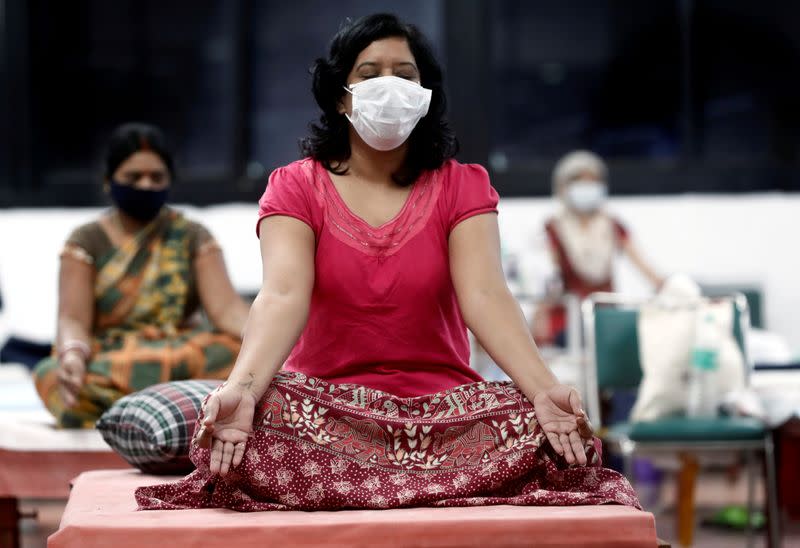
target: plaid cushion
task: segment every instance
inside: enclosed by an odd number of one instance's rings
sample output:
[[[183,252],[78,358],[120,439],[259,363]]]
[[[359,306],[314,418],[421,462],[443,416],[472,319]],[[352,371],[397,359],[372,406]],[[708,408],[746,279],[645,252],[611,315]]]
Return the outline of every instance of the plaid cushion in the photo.
[[[179,474],[191,472],[195,468],[188,457],[190,441],[201,406],[206,396],[222,382],[217,380],[187,380],[158,384],[122,398],[100,417],[96,425],[106,442],[129,463],[147,473],[156,474]]]

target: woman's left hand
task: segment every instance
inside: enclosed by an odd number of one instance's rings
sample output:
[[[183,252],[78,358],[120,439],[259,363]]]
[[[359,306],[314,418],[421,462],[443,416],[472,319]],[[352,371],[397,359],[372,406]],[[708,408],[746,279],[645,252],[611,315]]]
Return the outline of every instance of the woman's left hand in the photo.
[[[537,419],[552,446],[556,452],[565,457],[567,463],[583,465],[587,464],[587,458],[584,445],[587,440],[592,440],[593,430],[582,408],[580,395],[575,389],[563,384],[557,384],[548,389],[537,393],[532,400]]]
[[[58,380],[58,389],[64,405],[67,409],[77,406],[79,394],[83,386],[86,373],[86,360],[84,356],[73,350],[66,353],[59,361]]]

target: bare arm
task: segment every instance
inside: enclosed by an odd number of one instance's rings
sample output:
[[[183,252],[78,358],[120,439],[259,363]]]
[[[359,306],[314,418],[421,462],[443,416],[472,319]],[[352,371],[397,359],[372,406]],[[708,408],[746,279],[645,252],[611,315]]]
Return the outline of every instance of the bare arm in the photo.
[[[306,324],[314,280],[314,261],[315,237],[310,227],[297,219],[281,216],[272,216],[262,220],[260,226],[260,237],[263,268],[262,287],[250,308],[241,350],[228,382],[248,388],[256,400],[261,397],[291,350]]]
[[[218,329],[238,338],[242,338],[249,311],[249,307],[235,290],[227,273],[222,252],[217,248],[198,255],[194,262],[194,268],[201,302],[212,324]]]
[[[483,214],[464,220],[452,230],[449,240],[451,274],[461,310],[466,323],[493,359],[508,375],[533,405],[536,418],[552,447],[570,463],[586,464],[587,459],[583,440],[591,440],[593,433],[583,410],[580,397],[576,390],[560,383],[541,359],[518,304],[507,288],[501,266],[499,232],[495,214]]]
[[[77,402],[77,395],[84,381],[87,361],[89,357],[81,348],[91,349],[91,330],[94,318],[94,298],[93,289],[95,274],[95,267],[67,254],[63,254],[61,260],[59,279],[59,297],[56,346],[59,353],[59,387],[64,404],[69,408]]]
[[[664,280],[649,264],[642,256],[638,249],[629,238],[622,245],[623,252],[625,252],[631,261],[638,269],[651,283],[656,289],[660,288],[664,281]]]
[[[542,360],[535,345],[520,307],[508,289],[501,266],[499,233],[496,214],[483,214],[468,219],[458,224],[451,233],[449,240],[451,274],[463,316],[469,328],[501,369],[506,373],[531,401],[538,392],[548,389],[559,382]]]
[[[314,280],[314,264],[315,236],[310,227],[297,219],[285,216],[271,216],[260,221],[260,237],[263,266],[262,287],[251,307],[240,352],[233,370],[224,386],[211,394],[204,405],[204,416],[202,427],[198,430],[196,441],[200,446],[209,446],[211,450],[209,467],[212,473],[227,474],[231,466],[238,466],[241,462],[252,425],[256,403],[263,395],[301,333],[307,320]]]

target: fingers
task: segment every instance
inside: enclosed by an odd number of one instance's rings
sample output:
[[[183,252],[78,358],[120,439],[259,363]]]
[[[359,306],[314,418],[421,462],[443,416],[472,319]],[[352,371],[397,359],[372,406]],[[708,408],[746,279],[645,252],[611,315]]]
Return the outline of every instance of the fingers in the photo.
[[[553,432],[546,432],[546,435],[551,445],[558,455],[564,455],[564,449],[561,443],[560,443],[558,434]]]
[[[242,462],[246,447],[247,432],[231,425],[237,419],[228,408],[222,409],[222,401],[218,393],[214,392],[208,398],[203,406],[203,418],[198,427],[195,437],[195,443],[202,448],[210,448],[209,470],[212,474],[227,475],[232,467],[236,467]],[[219,413],[224,413],[221,419]]]
[[[210,396],[203,407],[204,415],[203,425],[212,425],[216,421],[219,410],[220,404],[219,398],[216,392],[213,392]]]
[[[65,367],[61,367],[58,371],[59,391],[65,406],[70,408],[77,404],[77,397],[81,389],[83,382],[82,374],[72,372]]]
[[[214,428],[213,424],[208,425],[202,424],[199,429],[196,435],[195,442],[199,447],[204,448],[209,448],[211,444],[213,438]]]
[[[594,435],[594,431],[592,426],[588,418],[583,415],[579,415],[577,419],[578,434],[584,439],[591,439]]]
[[[239,466],[243,458],[245,452],[246,444],[245,442],[240,442],[235,444],[232,463],[233,467]]]
[[[569,401],[572,411],[576,416],[585,415],[585,413],[582,408],[582,404],[580,396],[576,389],[571,389],[569,396]]]
[[[570,440],[569,436],[563,433],[559,435],[559,441],[563,449],[563,455],[568,464],[575,464],[575,456]]]
[[[73,391],[79,390],[82,383],[82,379],[80,375],[76,375],[65,367],[61,367],[58,371],[58,378],[61,384],[69,387]]]
[[[220,476],[226,476],[230,468],[233,457],[234,451],[234,444],[231,442],[223,442],[222,455],[220,469]]]
[[[587,462],[587,458],[583,440],[577,431],[573,431],[569,433],[569,439],[572,451],[574,453],[576,461],[580,466],[584,466]]]
[[[239,465],[243,458],[246,445],[244,441],[235,444],[231,442],[224,442],[219,439],[214,439],[211,452],[209,469],[212,474],[219,474],[223,476],[227,475],[231,468]]]
[[[223,453],[224,442],[216,438],[213,442],[211,451],[209,469],[211,474],[217,474],[220,472]]]
[[[202,448],[208,448],[211,444],[214,431],[214,424],[217,418],[220,406],[218,397],[216,393],[212,393],[203,406],[203,413],[204,417],[199,430],[196,436],[196,443]]]
[[[59,383],[58,387],[58,391],[63,403],[66,408],[72,408],[77,404],[77,400],[76,396],[65,384]]]
[[[246,447],[246,442],[241,442],[235,443],[213,438],[213,433],[202,426],[197,438],[197,442],[200,447],[205,447],[212,446],[210,457],[209,471],[213,474],[219,474],[223,476],[227,475],[231,468],[239,465],[243,459]]]

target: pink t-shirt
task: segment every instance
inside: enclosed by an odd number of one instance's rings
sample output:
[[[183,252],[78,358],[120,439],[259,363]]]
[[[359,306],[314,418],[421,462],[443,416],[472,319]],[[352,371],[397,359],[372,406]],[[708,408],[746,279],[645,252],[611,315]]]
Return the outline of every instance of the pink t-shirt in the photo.
[[[307,324],[283,368],[338,383],[356,383],[404,397],[424,395],[482,379],[469,365],[469,346],[467,333],[450,276],[448,242],[450,231],[461,221],[475,215],[497,211],[498,195],[490,184],[487,172],[480,165],[465,165],[449,159],[439,170],[422,173],[397,216],[380,227],[374,228],[348,209],[323,165],[306,158],[275,170],[261,199],[259,220],[270,215],[285,215],[304,221],[314,232],[316,241],[315,280]]]

